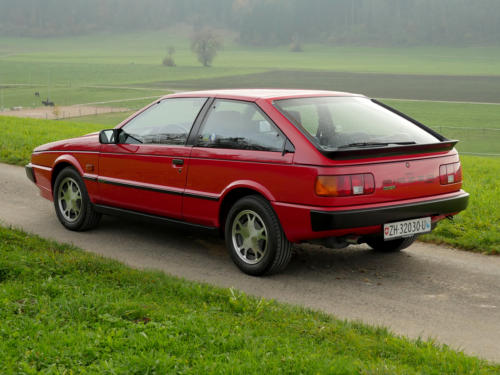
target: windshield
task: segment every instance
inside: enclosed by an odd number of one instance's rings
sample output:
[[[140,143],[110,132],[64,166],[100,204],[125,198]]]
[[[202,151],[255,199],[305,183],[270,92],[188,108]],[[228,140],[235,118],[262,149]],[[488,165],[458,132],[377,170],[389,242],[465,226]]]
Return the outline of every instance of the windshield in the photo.
[[[415,124],[364,97],[312,97],[280,100],[274,102],[275,106],[296,126],[306,134],[316,145],[327,151],[349,148],[370,147],[381,147],[397,145],[418,144],[425,144],[439,142],[437,138]]]

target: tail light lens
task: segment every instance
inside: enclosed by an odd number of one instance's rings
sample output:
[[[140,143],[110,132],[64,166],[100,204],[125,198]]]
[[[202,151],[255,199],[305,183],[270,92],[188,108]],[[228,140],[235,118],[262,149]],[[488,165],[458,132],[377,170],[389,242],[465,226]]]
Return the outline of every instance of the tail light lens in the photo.
[[[322,196],[338,197],[370,194],[374,192],[375,186],[374,178],[372,174],[358,174],[354,175],[323,176],[317,176],[315,190],[317,195]]]
[[[462,171],[460,162],[450,164],[440,165],[440,183],[443,185],[457,183],[462,181]]]

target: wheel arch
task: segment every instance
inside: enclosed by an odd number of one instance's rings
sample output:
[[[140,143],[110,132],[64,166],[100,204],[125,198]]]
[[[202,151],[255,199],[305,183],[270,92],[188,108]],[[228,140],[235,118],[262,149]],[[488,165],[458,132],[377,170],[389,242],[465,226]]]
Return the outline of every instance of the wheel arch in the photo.
[[[52,192],[54,188],[54,184],[58,174],[66,167],[73,167],[82,177],[84,173],[82,168],[78,162],[76,158],[70,155],[61,155],[55,160],[52,168],[51,179],[51,186]]]
[[[259,187],[254,184],[240,184],[227,188],[221,197],[221,202],[219,208],[218,220],[220,233],[224,236],[224,231],[226,218],[227,214],[232,206],[240,199],[246,196],[252,195],[256,195],[260,196],[269,201],[274,201],[274,197],[272,195],[267,189]]]

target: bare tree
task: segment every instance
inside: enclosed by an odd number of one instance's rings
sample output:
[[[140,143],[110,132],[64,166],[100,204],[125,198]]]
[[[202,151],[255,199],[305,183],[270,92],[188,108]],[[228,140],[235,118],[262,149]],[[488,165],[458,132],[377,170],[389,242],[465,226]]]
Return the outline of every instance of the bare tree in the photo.
[[[203,64],[203,66],[207,67],[211,66],[211,64],[216,55],[218,50],[222,48],[223,44],[221,40],[212,29],[206,28],[199,31],[194,32],[191,38],[191,48],[193,52],[197,55],[199,62]]]
[[[176,65],[173,56],[175,52],[175,47],[171,46],[170,45],[167,49],[167,54],[162,61],[162,63],[164,66],[171,67],[175,67]]]
[[[289,48],[291,52],[303,52],[303,50],[301,40],[297,33],[295,33],[292,37],[290,46]]]

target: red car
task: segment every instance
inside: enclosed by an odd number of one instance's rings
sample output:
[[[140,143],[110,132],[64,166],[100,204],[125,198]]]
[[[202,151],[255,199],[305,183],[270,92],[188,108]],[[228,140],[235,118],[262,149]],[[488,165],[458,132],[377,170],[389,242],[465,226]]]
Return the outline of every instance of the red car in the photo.
[[[56,214],[63,225],[70,230],[86,230],[97,225],[102,214],[134,215],[216,229],[225,235],[227,246],[233,260],[243,272],[254,275],[270,274],[282,270],[291,259],[291,243],[320,242],[335,249],[365,242],[376,251],[397,251],[409,246],[419,234],[432,231],[438,221],[464,210],[468,203],[468,194],[462,190],[462,172],[454,141],[447,139],[426,126],[379,102],[360,95],[325,91],[251,89],[204,91],[168,95],[141,110],[114,128],[72,139],[37,146],[26,169],[28,177],[39,187],[42,196],[54,202]]]

